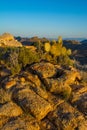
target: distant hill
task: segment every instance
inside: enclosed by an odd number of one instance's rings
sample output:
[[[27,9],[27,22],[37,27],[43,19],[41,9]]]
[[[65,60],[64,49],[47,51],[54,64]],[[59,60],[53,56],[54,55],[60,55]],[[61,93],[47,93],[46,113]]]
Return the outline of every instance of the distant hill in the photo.
[[[87,44],[87,39],[80,42],[83,44]]]
[[[43,43],[50,41],[46,38],[38,38],[36,35],[35,37],[29,38],[16,37],[14,38],[23,44],[24,45],[31,45],[38,42],[39,41]]]
[[[64,38],[64,40],[73,40],[81,42],[82,41],[87,38]]]
[[[73,59],[74,57],[78,62],[79,60],[80,64],[87,64],[87,40],[84,40],[80,42],[71,40],[64,40],[63,43],[66,48],[70,48],[72,50],[73,54],[72,57],[73,55]]]

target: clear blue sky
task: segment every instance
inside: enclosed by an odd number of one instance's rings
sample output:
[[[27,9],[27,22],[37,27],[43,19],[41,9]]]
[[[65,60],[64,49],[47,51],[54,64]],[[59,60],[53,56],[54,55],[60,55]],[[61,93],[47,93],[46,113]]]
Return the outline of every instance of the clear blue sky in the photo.
[[[59,36],[57,35],[62,35],[64,37],[86,37],[87,39],[87,0],[1,0],[0,3],[0,35],[5,32],[7,32],[11,33],[16,36],[20,35],[21,36],[26,36],[30,37],[35,36],[43,37],[56,38]]]

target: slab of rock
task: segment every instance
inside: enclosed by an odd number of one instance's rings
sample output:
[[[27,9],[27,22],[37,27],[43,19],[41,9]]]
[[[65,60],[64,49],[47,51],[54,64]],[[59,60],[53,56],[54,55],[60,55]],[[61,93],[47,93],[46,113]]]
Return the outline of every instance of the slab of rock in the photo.
[[[53,106],[53,110],[54,109],[59,105],[65,101],[59,97],[58,98],[58,94],[57,96],[51,93],[48,93],[48,96],[47,101]]]
[[[16,96],[14,93],[14,100],[21,106],[24,111],[30,113],[39,120],[43,119],[50,111],[52,111],[53,108],[52,107],[49,102],[48,102],[38,95],[33,91],[30,89],[22,89],[24,90],[19,90],[16,94]]]
[[[22,75],[25,79],[26,81],[30,81],[37,86],[41,86],[41,82],[39,78],[36,74],[33,74],[29,72],[25,72],[23,73],[22,74]]]
[[[20,77],[19,75],[19,81],[21,78],[26,80],[24,81],[22,81],[22,86],[23,84],[29,86],[30,86],[31,89],[41,97],[47,99],[48,98],[48,94],[46,90],[46,88],[42,83],[39,78],[36,74],[33,74],[29,72],[24,71],[26,72],[21,73]],[[21,77],[21,76],[22,76],[23,77]],[[24,86],[24,88],[25,88],[25,87]],[[29,87],[28,86],[28,88],[29,88]]]
[[[64,84],[64,81],[61,79],[45,78],[47,79],[44,79],[44,84],[46,85],[47,89],[48,90],[53,93],[57,94],[63,92],[63,91],[67,91],[67,92],[71,93],[71,86],[70,88],[68,84]]]
[[[87,86],[81,85],[77,85],[73,84],[72,86],[71,84],[72,89],[72,93],[70,101],[72,105],[76,107],[86,116],[87,116]]]
[[[31,66],[30,68],[38,75],[43,78],[54,77],[55,77],[55,76],[57,73],[57,69],[53,64],[46,62],[48,63],[44,62],[40,62],[42,63],[37,63]]]
[[[74,108],[69,104],[65,102],[61,104],[54,110],[54,111],[49,113],[48,116],[47,116],[49,120],[55,124],[57,128],[60,128],[60,130],[72,130],[77,129],[83,127],[83,125],[85,130],[87,129],[85,128],[87,128],[85,124],[86,122],[82,114]],[[82,126],[81,125],[82,123]]]
[[[81,80],[81,76],[79,72],[78,71],[74,69],[75,70],[65,70],[65,73],[62,78],[64,78],[64,81],[66,84],[70,84],[69,85],[73,83],[77,80]]]
[[[73,105],[75,105],[86,117],[87,115],[87,93],[83,93],[85,94],[80,95],[78,99],[74,102],[73,101]]]
[[[2,116],[11,117],[15,117],[21,115],[23,112],[21,108],[19,106],[12,102],[9,102],[5,104],[0,106],[0,118]]]
[[[2,130],[40,130],[40,128],[37,122],[33,121],[29,122],[31,121],[21,118],[16,118],[18,119],[14,119],[7,122],[1,129]]]

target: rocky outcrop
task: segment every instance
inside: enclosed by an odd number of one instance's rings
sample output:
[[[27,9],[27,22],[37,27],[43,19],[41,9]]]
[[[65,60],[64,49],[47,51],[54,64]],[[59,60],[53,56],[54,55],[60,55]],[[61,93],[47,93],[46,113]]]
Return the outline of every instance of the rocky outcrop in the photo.
[[[17,129],[30,130],[79,130],[86,130],[87,128],[87,87],[86,83],[85,85],[80,84],[81,77],[79,72],[75,69],[72,67],[64,68],[60,66],[51,64],[52,63],[46,62],[40,62],[26,67],[25,71],[20,72],[19,74],[14,76],[6,75],[3,78],[3,75],[0,75],[0,130],[13,130]]]
[[[4,47],[5,46],[18,47],[22,47],[22,44],[21,43],[14,39],[13,35],[12,35],[8,33],[4,33],[4,34],[0,36],[0,46]]]

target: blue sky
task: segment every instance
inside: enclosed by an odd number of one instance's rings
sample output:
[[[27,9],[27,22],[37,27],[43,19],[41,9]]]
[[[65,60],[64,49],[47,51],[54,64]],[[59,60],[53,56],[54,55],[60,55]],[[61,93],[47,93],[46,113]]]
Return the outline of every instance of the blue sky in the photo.
[[[35,36],[51,38],[56,38],[59,36],[57,35],[62,35],[63,38],[74,37],[86,37],[87,39],[87,0],[45,0],[1,0],[0,3],[0,35],[5,32],[7,32],[11,33],[16,36],[23,36],[30,37]]]

